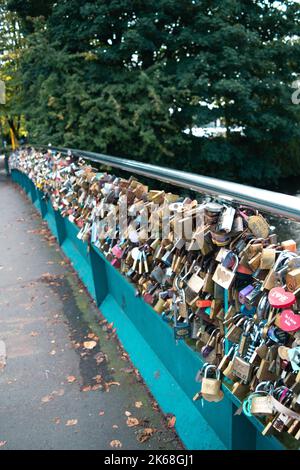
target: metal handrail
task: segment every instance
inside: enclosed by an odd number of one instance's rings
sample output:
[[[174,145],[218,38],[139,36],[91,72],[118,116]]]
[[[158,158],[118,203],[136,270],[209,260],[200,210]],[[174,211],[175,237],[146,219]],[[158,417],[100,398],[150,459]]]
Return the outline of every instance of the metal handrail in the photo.
[[[53,150],[66,155],[70,152],[75,156],[80,157],[95,162],[118,168],[127,172],[144,176],[184,188],[209,195],[235,203],[245,204],[255,209],[292,220],[300,222],[300,199],[296,197],[280,193],[249,186],[205,176],[136,161],[92,152],[69,148],[50,147]],[[34,146],[40,149],[49,149],[50,146]]]

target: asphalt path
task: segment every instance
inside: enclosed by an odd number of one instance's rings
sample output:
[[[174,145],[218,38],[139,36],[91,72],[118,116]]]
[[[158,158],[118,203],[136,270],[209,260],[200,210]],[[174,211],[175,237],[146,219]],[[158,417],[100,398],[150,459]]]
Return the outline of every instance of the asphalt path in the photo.
[[[42,219],[23,191],[8,179],[2,169],[0,176],[0,346],[6,349],[6,365],[0,363],[0,450],[13,449],[76,449],[133,450],[137,449],[154,450],[183,449],[173,427],[174,419],[163,415],[117,338],[113,326],[106,322],[83,286]]]

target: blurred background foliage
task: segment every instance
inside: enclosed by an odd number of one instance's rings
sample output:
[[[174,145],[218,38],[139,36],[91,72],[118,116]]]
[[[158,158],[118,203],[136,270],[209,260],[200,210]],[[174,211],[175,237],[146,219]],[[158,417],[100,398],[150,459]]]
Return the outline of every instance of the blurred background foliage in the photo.
[[[298,1],[215,0],[64,0],[56,1],[20,0],[0,0],[1,28],[0,34],[1,62],[0,78],[7,83],[7,103],[0,106],[2,136],[13,133],[18,140],[28,133],[30,142],[74,147],[116,155],[251,184],[262,186],[275,182],[278,178],[300,175],[300,105],[292,104],[293,83],[299,73],[300,53],[299,28],[300,6]],[[222,127],[222,133],[206,136],[199,134],[199,130],[213,126],[217,121]]]

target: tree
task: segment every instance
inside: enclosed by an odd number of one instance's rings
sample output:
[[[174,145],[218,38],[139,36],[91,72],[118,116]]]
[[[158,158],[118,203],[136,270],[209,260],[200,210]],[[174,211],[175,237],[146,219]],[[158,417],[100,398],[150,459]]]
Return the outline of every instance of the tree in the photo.
[[[286,151],[290,147],[292,161],[300,161],[295,142],[299,141],[299,110],[291,101],[292,87],[300,58],[300,47],[297,37],[299,29],[299,6],[295,1],[233,0],[216,1],[206,0],[104,0],[47,2],[44,12],[34,8],[35,2],[9,1],[23,19],[30,3],[30,15],[36,17],[42,14],[44,21],[35,21],[35,32],[27,35],[28,47],[22,58],[21,79],[23,87],[23,108],[26,112],[28,128],[36,141],[76,146],[164,164],[221,177],[262,184],[277,177],[296,173],[293,165],[286,165]],[[196,138],[192,132],[193,128],[205,125],[219,117],[226,127],[226,136],[217,138]]]
[[[17,81],[17,73],[20,63],[21,54],[24,47],[24,41],[20,29],[19,21],[17,15],[6,10],[4,2],[0,1],[0,8],[0,78],[5,84],[5,104],[0,104],[0,115],[2,139],[9,133],[11,140],[18,139],[22,125],[22,115],[19,104],[19,95],[20,85]]]

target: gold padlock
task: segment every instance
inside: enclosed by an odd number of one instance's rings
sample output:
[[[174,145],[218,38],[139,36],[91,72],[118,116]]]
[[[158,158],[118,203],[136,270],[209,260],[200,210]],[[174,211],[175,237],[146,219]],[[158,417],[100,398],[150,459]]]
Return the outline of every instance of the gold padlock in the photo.
[[[210,365],[205,368],[204,375],[203,380],[202,378],[201,394],[215,396],[219,394],[221,388],[220,371],[219,372],[215,365]],[[212,378],[208,378],[207,376],[209,371],[214,371],[216,377]]]

